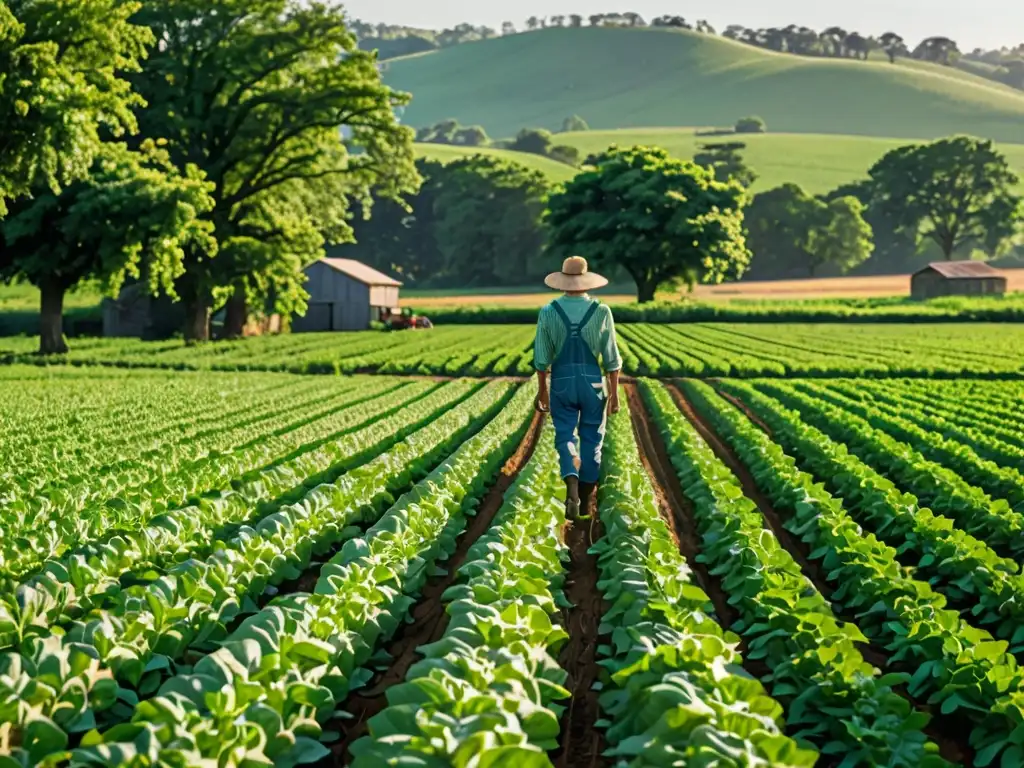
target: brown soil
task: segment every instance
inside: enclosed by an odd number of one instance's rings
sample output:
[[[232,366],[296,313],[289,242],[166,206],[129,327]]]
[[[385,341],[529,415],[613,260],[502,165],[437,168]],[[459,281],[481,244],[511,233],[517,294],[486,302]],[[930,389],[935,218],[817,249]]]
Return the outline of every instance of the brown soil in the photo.
[[[634,432],[638,444],[640,457],[650,478],[661,513],[678,541],[681,552],[690,566],[701,588],[709,595],[719,621],[728,629],[739,619],[738,613],[728,602],[728,598],[721,586],[720,580],[710,574],[706,565],[697,561],[697,557],[701,550],[700,535],[692,504],[685,494],[669,458],[665,445],[660,434],[652,425],[638,389],[635,385],[627,385],[626,389]]]
[[[543,426],[542,414],[535,414],[528,431],[514,455],[508,460],[459,539],[455,553],[445,564],[445,575],[431,578],[423,588],[421,598],[411,611],[411,621],[402,625],[386,649],[392,660],[388,668],[376,676],[364,690],[351,694],[339,709],[353,715],[354,719],[333,721],[330,727],[342,732],[342,739],[331,747],[332,757],[322,762],[322,766],[341,766],[349,763],[348,748],[356,740],[368,733],[368,720],[387,707],[386,691],[393,685],[403,682],[409,669],[419,659],[418,648],[441,639],[447,628],[449,619],[442,596],[454,583],[471,547],[488,531],[503,503],[504,495],[533,455]]]
[[[592,543],[605,535],[597,513],[597,499],[595,494],[584,514],[591,518],[567,524],[564,530],[565,542],[570,552],[570,567],[565,591],[572,608],[564,612],[564,626],[570,637],[559,658],[560,665],[568,672],[567,687],[572,695],[562,719],[560,748],[552,756],[556,768],[597,768],[609,765],[609,761],[601,755],[606,748],[603,731],[594,725],[600,717],[599,694],[593,687],[598,678],[597,649],[599,642],[598,630],[604,610],[601,593],[598,588],[599,574],[596,556],[588,553]]]

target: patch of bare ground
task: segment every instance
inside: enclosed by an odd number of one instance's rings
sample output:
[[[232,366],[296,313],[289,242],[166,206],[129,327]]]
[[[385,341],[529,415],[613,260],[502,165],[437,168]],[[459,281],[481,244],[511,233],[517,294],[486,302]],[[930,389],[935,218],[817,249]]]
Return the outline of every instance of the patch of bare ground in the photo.
[[[572,607],[563,612],[563,625],[570,638],[560,655],[559,663],[568,673],[567,687],[572,694],[562,720],[560,748],[551,756],[556,768],[602,768],[610,763],[603,755],[606,745],[603,731],[595,726],[600,716],[599,695],[593,686],[598,679],[597,650],[599,643],[599,628],[604,606],[598,585],[599,573],[596,555],[589,553],[591,545],[605,535],[597,513],[597,497],[592,497],[588,509],[581,512],[588,518],[566,523],[563,535],[570,554],[569,571],[565,589],[566,596]]]
[[[501,469],[494,484],[489,490],[466,529],[459,537],[456,551],[445,563],[446,573],[428,580],[416,605],[412,608],[410,621],[402,625],[386,649],[391,659],[390,665],[374,677],[366,687],[351,694],[339,709],[352,715],[352,719],[332,721],[327,728],[341,733],[342,739],[330,746],[332,754],[317,765],[323,768],[333,768],[347,765],[350,758],[348,752],[350,745],[368,732],[368,721],[387,707],[386,691],[392,686],[404,681],[409,669],[419,658],[418,650],[421,646],[441,640],[447,628],[449,619],[442,597],[445,591],[455,583],[459,569],[465,562],[470,549],[490,528],[503,503],[504,495],[533,455],[543,426],[542,414],[535,414],[528,431],[514,454]]]
[[[749,470],[675,385],[669,385],[668,388],[675,402],[716,454],[739,478],[748,497],[755,501],[769,525],[780,541],[800,564],[803,570],[826,598],[832,593],[820,568],[809,561],[807,546],[784,528],[781,517],[768,500],[760,492]],[[904,689],[896,691],[919,711],[929,714],[933,718],[923,731],[939,748],[941,756],[954,763],[966,766],[973,766],[974,751],[969,745],[970,725],[965,719],[942,715],[931,706],[914,701]],[[882,671],[915,671],[894,669],[889,664],[888,654],[875,644],[858,646],[864,659]],[[743,413],[770,437],[772,432],[753,412],[743,400],[735,396],[719,391],[720,395]]]

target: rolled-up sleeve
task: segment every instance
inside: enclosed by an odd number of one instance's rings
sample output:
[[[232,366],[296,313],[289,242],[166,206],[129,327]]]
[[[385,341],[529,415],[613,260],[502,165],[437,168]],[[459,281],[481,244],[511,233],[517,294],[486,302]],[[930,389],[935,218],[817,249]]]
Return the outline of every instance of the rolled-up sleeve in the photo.
[[[534,357],[533,364],[536,371],[546,372],[551,365],[553,354],[553,348],[552,341],[547,329],[546,317],[548,310],[545,308],[541,310],[538,320],[536,334],[534,344]]]
[[[614,323],[611,308],[604,304],[602,309],[605,316],[602,325],[602,359],[605,372],[609,373],[621,370],[622,366],[622,361],[618,347]]]

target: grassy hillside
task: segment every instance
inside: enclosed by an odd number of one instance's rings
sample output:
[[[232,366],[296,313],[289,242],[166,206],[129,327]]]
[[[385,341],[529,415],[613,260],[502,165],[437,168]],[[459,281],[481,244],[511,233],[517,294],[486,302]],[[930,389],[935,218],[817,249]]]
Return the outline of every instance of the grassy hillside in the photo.
[[[766,134],[737,137],[748,145],[743,157],[760,175],[754,190],[767,189],[786,182],[798,183],[813,193],[823,193],[845,183],[866,177],[867,170],[887,151],[907,143],[906,139],[810,134]],[[614,131],[597,131],[559,135],[559,142],[577,147],[584,153],[600,151],[612,144],[627,145],[640,144],[661,146],[679,158],[691,158],[700,144],[732,139],[728,137],[697,136],[694,129],[625,129]],[[1024,177],[1024,144],[1007,144],[999,146],[1016,170]]]
[[[574,176],[576,172],[571,166],[534,154],[505,150],[485,148],[466,148],[453,146],[430,144],[416,144],[416,157],[423,157],[447,164],[461,158],[476,154],[485,154],[492,155],[515,161],[530,168],[541,171],[549,178],[556,182],[566,181]]]
[[[452,117],[465,124],[482,124],[491,136],[507,136],[526,126],[556,128],[566,116],[577,113],[598,129],[650,126],[731,125],[740,116],[758,114],[766,120],[771,131],[918,138],[970,133],[1003,141],[1024,143],[1024,94],[958,71],[944,72],[938,67],[894,66],[882,61],[850,61],[808,58],[774,53],[720,38],[690,32],[643,29],[580,28],[544,30],[467,44],[388,62],[386,82],[415,96],[403,119],[418,127]]]
[[[756,192],[788,182],[798,183],[811,193],[820,194],[831,190],[842,184],[864,178],[869,168],[886,152],[906,143],[906,139],[810,134],[766,134],[741,137],[749,145],[743,156],[760,176],[754,187]],[[639,144],[661,146],[679,158],[691,158],[701,143],[726,140],[730,137],[697,136],[694,128],[675,129],[627,129],[560,134],[557,141],[576,147],[586,154],[600,151],[612,144],[627,145]],[[510,158],[542,171],[559,183],[572,177],[575,171],[567,165],[531,154],[488,149],[473,149],[436,145],[417,145],[417,154],[446,162],[480,151]],[[1020,175],[1024,178],[1024,144],[1001,144],[1000,148]]]

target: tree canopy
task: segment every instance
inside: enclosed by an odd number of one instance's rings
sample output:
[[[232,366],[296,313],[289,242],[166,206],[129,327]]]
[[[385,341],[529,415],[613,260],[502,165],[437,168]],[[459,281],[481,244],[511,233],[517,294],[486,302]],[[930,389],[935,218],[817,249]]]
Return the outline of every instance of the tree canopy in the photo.
[[[101,145],[101,129],[118,136],[135,129],[132,108],[141,104],[124,75],[136,70],[153,38],[149,30],[131,20],[141,4],[122,0],[6,0],[0,4],[0,123],[3,127],[0,143],[0,217],[10,199],[29,194],[34,186],[46,185],[56,192],[60,186],[86,176]]]
[[[746,213],[746,222],[749,232],[748,242],[754,254],[753,269],[758,275],[777,277],[796,272],[815,277],[823,266],[830,265],[841,275],[870,258],[873,246],[871,228],[863,218],[864,206],[854,196],[844,196],[825,201],[808,194],[796,184],[785,184],[755,196]]]
[[[128,277],[140,279],[149,293],[161,292],[173,296],[175,280],[182,274],[186,250],[212,255],[216,250],[211,223],[201,218],[213,209],[212,188],[197,167],[189,165],[181,176],[169,161],[167,153],[148,142],[139,152],[130,151],[124,144],[103,144],[86,179],[65,186],[58,194],[39,189],[35,197],[15,201],[9,215],[0,225],[0,279],[26,281],[41,289],[41,354],[67,352],[61,323],[64,294],[84,280],[98,281],[105,291],[114,295]]]
[[[757,173],[744,162],[741,152],[746,149],[746,144],[741,142],[722,142],[701,145],[694,157],[694,162],[699,165],[711,168],[719,181],[727,181],[733,178],[747,188],[751,187],[758,177]]]
[[[547,268],[542,258],[545,235],[541,219],[551,187],[545,175],[518,163],[488,155],[475,155],[447,164],[421,159],[415,164],[425,181],[418,193],[407,198],[408,207],[390,200],[375,201],[370,220],[355,222],[356,244],[338,249],[381,269],[398,272],[410,283],[435,287],[516,284],[542,276]]]
[[[593,158],[594,162],[550,198],[546,220],[550,229],[549,251],[557,258],[580,254],[598,268],[621,266],[635,281],[640,302],[652,301],[659,286],[672,282],[684,282],[691,287],[697,282],[720,282],[727,278],[741,276],[750,260],[743,233],[743,207],[746,192],[737,181],[719,182],[711,170],[670,156],[661,148],[643,147],[613,148]]]
[[[145,5],[135,19],[153,30],[159,44],[133,82],[150,107],[138,114],[142,136],[167,139],[169,155],[178,168],[195,162],[216,186],[211,220],[221,249],[215,260],[198,250],[187,251],[177,289],[187,307],[186,339],[207,339],[214,301],[232,297],[235,319],[246,316],[245,305],[272,300],[276,309],[286,312],[303,307],[301,266],[322,256],[324,241],[347,242],[353,235],[347,217],[353,199],[369,204],[374,194],[392,198],[416,189],[419,182],[413,163],[413,131],[400,125],[395,113],[409,98],[383,85],[374,55],[359,49],[339,6],[295,0],[169,0]]]
[[[993,256],[1008,245],[1019,231],[1024,211],[1021,196],[1015,192],[1020,180],[991,141],[961,136],[924,144],[906,146],[890,151],[871,168],[872,194],[881,211],[893,221],[897,230],[905,234],[918,246],[924,241],[934,241],[948,261],[958,252],[968,256],[973,249],[981,249]]]

